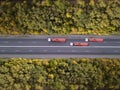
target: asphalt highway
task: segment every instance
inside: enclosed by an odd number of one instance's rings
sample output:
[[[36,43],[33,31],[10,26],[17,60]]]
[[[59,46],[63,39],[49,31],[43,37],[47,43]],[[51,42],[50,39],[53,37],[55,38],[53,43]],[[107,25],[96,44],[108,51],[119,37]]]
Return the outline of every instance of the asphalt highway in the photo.
[[[80,57],[93,57],[91,58],[103,57],[103,56],[107,58],[108,57],[116,58],[120,58],[120,38],[104,38],[104,42],[88,42],[89,44],[89,46],[70,46],[70,42],[85,42],[85,39],[83,38],[67,38],[67,40],[64,44],[64,42],[48,42],[47,37],[43,38],[17,38],[13,37],[13,38],[0,37],[0,57],[4,58],[15,57],[35,58],[64,58],[71,57],[69,58]]]

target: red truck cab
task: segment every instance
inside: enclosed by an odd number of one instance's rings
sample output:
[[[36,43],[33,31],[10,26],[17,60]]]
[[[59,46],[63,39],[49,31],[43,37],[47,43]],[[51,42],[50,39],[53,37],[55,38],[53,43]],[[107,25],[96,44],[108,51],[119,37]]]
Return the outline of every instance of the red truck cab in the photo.
[[[70,46],[89,46],[89,44],[85,42],[72,42],[71,41]]]
[[[105,40],[102,38],[85,38],[85,41],[88,42],[103,42]]]
[[[51,42],[66,42],[66,38],[48,38],[48,41]]]

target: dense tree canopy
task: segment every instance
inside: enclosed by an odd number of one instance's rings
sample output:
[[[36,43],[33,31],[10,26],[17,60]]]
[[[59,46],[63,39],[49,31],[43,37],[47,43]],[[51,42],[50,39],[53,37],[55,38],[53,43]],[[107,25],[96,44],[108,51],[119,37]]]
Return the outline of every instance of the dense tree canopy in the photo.
[[[99,34],[113,34],[120,33],[120,0],[73,0],[75,1],[67,0],[24,0],[18,1],[12,0],[14,1],[9,0],[5,0],[0,2],[0,33],[3,34]]]
[[[120,90],[120,59],[115,58],[113,59],[106,58],[96,59],[83,58],[81,59],[77,58],[71,59],[53,59],[47,60],[37,59],[29,59],[17,58],[14,58],[10,59],[0,59],[0,90]]]

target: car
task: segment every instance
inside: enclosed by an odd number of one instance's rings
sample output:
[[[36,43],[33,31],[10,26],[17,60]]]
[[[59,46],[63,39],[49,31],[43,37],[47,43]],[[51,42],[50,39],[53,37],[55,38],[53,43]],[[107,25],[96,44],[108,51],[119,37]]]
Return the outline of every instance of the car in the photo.
[[[105,40],[102,38],[85,38],[85,41],[88,42],[103,42]]]
[[[89,44],[85,42],[70,42],[70,46],[89,46]]]
[[[66,38],[48,38],[48,41],[51,42],[66,42]]]

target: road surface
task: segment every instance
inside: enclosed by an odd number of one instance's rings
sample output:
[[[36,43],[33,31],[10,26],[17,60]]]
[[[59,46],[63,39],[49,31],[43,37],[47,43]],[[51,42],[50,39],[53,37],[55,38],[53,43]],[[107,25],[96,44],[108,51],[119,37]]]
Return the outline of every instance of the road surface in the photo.
[[[65,43],[57,42],[48,42],[47,39],[49,36],[43,38],[39,37],[34,38],[22,37],[0,37],[0,57],[5,58],[19,57],[28,58],[75,58],[73,57],[78,58],[84,57],[95,58],[103,58],[101,57],[110,58],[120,58],[120,37],[115,38],[111,37],[102,37],[104,38],[104,42],[88,42],[89,44],[89,46],[70,46],[70,42],[85,42],[85,37],[71,38],[67,37],[66,36],[67,40]],[[58,36],[61,37],[63,36]]]

